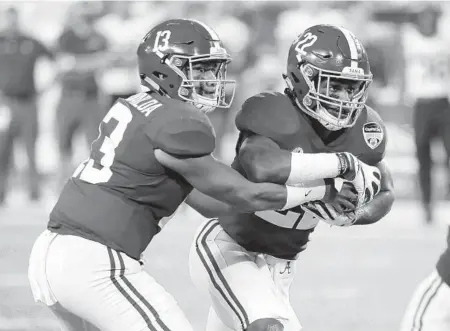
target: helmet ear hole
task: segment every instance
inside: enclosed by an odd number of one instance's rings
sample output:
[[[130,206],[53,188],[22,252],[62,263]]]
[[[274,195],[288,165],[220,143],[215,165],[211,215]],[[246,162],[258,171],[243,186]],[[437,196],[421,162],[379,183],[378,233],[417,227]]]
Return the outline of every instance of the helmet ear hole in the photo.
[[[299,83],[300,81],[298,77],[293,73],[291,73],[291,77],[292,77],[295,83]]]
[[[157,78],[157,79],[162,80],[166,79],[168,76],[166,74],[156,71],[155,71],[151,74]]]

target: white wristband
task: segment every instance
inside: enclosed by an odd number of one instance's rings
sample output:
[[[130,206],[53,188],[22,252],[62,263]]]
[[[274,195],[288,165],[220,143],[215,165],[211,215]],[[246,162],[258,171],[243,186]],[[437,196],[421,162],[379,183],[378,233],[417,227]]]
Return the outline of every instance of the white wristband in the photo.
[[[319,153],[315,154],[311,153],[291,153],[291,170],[288,178],[286,182],[287,185],[292,185],[312,180],[328,178],[334,178],[339,175],[339,159],[335,153]]]
[[[323,180],[318,180],[316,181],[309,182],[307,186],[292,186],[286,185],[287,193],[287,199],[285,206],[280,210],[284,210],[292,208],[304,203],[312,201],[321,200],[324,196],[326,192],[326,188],[325,184]]]

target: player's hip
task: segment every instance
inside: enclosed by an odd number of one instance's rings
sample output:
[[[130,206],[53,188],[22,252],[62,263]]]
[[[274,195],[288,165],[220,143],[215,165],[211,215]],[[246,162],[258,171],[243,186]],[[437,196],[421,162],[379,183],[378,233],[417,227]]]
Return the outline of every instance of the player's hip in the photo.
[[[29,278],[36,301],[41,301],[48,304],[55,303],[58,299],[52,291],[53,287],[60,288],[64,287],[73,288],[73,284],[82,282],[96,286],[105,281],[117,272],[131,274],[140,272],[142,269],[142,264],[138,261],[124,254],[97,242],[73,235],[63,235],[46,230],[36,240],[30,255],[29,266]]]
[[[256,252],[273,256],[282,259],[295,260],[300,252],[306,249],[310,234],[314,228],[305,230],[280,227],[266,221],[258,217],[249,217],[241,218],[225,217],[220,219],[220,223],[225,232],[238,244],[250,252]]]
[[[102,330],[114,331],[119,330],[191,330],[189,323],[184,316],[173,297],[147,273],[139,262],[122,253],[100,243],[76,236],[56,234],[46,229],[36,241],[31,253],[29,268],[29,279],[35,301],[54,307],[56,303],[72,314],[96,326]]]
[[[195,236],[191,246],[190,257],[190,267],[193,278],[198,278],[201,273],[195,270],[206,270],[209,277],[215,273],[222,277],[221,275],[225,269],[239,269],[239,265],[246,265],[250,264],[255,265],[259,268],[267,268],[272,275],[271,279],[284,278],[289,278],[289,281],[294,276],[296,257],[287,259],[274,256],[263,252],[253,251],[247,249],[235,241],[223,228],[216,218],[205,222],[200,226]],[[233,278],[233,273],[226,272]],[[242,275],[235,275],[239,278]]]
[[[240,255],[244,254],[254,260],[259,253],[250,251],[243,247],[233,238],[228,234],[217,219],[212,219],[203,223],[196,232],[192,246],[192,249],[195,250],[196,255],[203,256],[210,259],[222,257],[226,264],[235,264],[234,255]]]

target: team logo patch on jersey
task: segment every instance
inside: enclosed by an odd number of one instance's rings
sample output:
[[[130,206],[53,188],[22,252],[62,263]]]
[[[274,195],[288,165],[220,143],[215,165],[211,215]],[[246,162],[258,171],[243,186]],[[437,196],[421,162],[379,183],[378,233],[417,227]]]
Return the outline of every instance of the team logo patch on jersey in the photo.
[[[370,148],[374,149],[379,146],[383,139],[384,135],[383,129],[382,128],[378,123],[374,122],[369,122],[363,125],[363,134],[365,141]]]

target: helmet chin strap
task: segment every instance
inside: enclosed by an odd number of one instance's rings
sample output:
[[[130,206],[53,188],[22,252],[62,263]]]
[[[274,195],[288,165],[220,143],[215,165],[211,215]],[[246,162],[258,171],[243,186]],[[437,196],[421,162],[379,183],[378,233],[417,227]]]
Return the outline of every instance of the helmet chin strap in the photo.
[[[216,105],[213,100],[208,100],[208,99],[201,96],[194,92],[193,96],[193,100],[191,103],[198,109],[205,113],[211,112],[211,111],[215,110],[216,106]],[[210,102],[212,104],[207,104]]]
[[[321,118],[317,118],[317,119],[327,130],[332,131],[337,131],[341,129],[340,127],[336,126],[333,124],[326,121]]]
[[[336,131],[342,129],[342,128],[335,125],[323,118],[323,116],[320,116],[316,113],[312,111],[308,111],[303,108],[297,97],[293,96],[294,100],[298,107],[302,110],[309,116],[315,119],[316,120],[329,131]],[[322,110],[323,113],[327,114],[326,110]]]
[[[337,119],[328,113],[326,109],[321,105],[319,103],[318,108],[317,120],[326,128],[331,131],[335,131],[339,130],[343,128],[343,126],[339,126],[333,123],[333,122],[337,121]]]
[[[198,103],[192,102],[190,103],[196,107],[196,108],[205,113],[208,113],[214,110],[215,110],[216,107],[214,106],[210,106]]]

